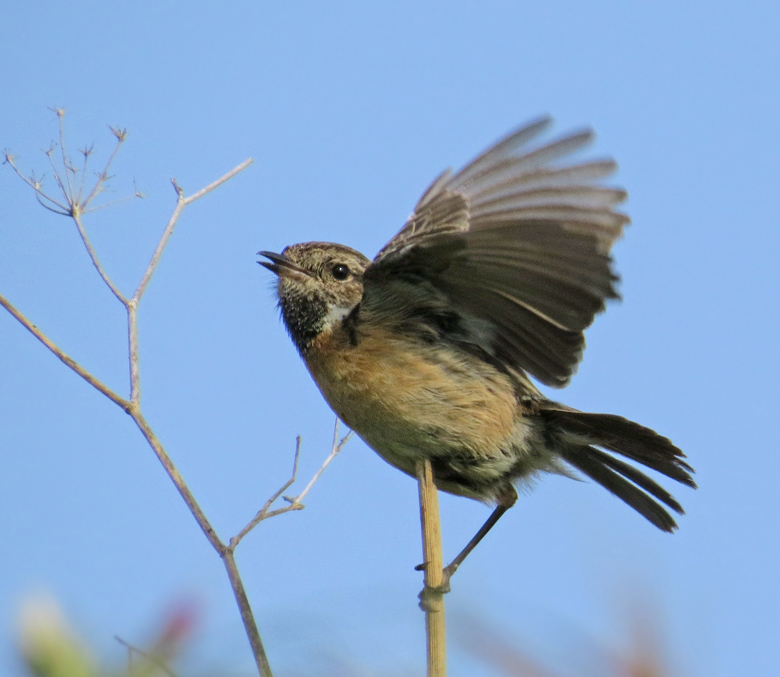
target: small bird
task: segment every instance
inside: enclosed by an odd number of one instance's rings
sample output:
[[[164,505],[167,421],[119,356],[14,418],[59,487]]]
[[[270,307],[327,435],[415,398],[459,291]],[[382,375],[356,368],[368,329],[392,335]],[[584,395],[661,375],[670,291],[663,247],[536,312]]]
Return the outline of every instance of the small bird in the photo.
[[[583,130],[546,143],[533,143],[552,123],[546,116],[512,132],[453,176],[448,169],[431,184],[398,234],[372,260],[344,245],[312,241],[286,247],[281,254],[261,250],[261,264],[278,276],[277,293],[283,321],[313,379],[334,412],[388,463],[414,477],[418,459],[429,458],[437,489],[497,506],[486,523],[444,572],[446,580],[517,498],[515,486],[545,472],[576,476],[573,469],[602,485],[663,531],[671,532],[678,526],[663,505],[682,515],[683,508],[663,487],[620,456],[695,489],[686,456],[664,436],[620,416],[582,412],[545,398],[530,378],[557,389],[567,385],[581,358],[585,344],[583,332],[610,299],[618,299],[610,249],[630,219],[614,208],[626,198],[625,191],[599,184],[617,169],[614,161],[559,162],[592,141],[593,131]]]

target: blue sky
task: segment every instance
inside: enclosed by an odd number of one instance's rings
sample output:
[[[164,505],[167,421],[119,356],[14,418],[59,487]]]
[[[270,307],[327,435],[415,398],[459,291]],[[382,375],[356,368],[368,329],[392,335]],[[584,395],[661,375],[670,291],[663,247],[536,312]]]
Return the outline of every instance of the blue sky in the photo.
[[[778,185],[780,9],[772,2],[466,2],[322,3],[74,2],[9,3],[0,11],[3,100],[0,110],[0,146],[12,150],[24,170],[47,171],[42,153],[57,131],[49,106],[64,106],[71,147],[94,143],[104,158],[111,146],[110,123],[130,130],[111,184],[117,198],[138,189],[147,197],[90,215],[85,221],[105,266],[128,293],[136,284],[173,207],[172,175],[191,193],[251,156],[254,166],[186,211],[142,303],[140,325],[144,410],[217,529],[225,538],[239,529],[289,474],[295,435],[303,435],[301,475],[308,479],[328,452],[333,420],[278,321],[270,274],[255,264],[255,251],[313,239],[342,242],[371,256],[396,232],[427,185],[445,166],[459,166],[515,125],[545,112],[557,117],[557,132],[589,123],[599,134],[592,156],[615,156],[633,224],[615,250],[624,301],[595,320],[579,375],[556,398],[579,409],[618,413],[657,429],[687,451],[701,489],[674,489],[687,511],[675,536],[663,535],[596,485],[549,477],[521,499],[458,573],[448,603],[453,626],[485,618],[534,655],[567,674],[581,674],[581,638],[607,647],[626,647],[632,608],[650,607],[676,675],[779,674],[780,587],[777,582],[780,455],[772,432],[778,405]],[[143,643],[164,610],[183,596],[197,599],[203,617],[189,667],[228,666],[237,674],[251,674],[251,660],[222,566],[127,416],[61,365],[7,314],[0,317],[0,674],[20,675],[12,647],[17,604],[34,590],[49,589],[85,638],[109,657],[121,657],[112,635]],[[351,443],[309,495],[306,510],[263,523],[239,548],[238,559],[277,674],[423,674],[423,619],[416,607],[420,550],[415,484],[357,441]],[[122,393],[127,389],[122,309],[96,276],[70,222],[42,210],[7,166],[0,173],[0,291],[81,363]],[[488,514],[485,506],[446,495],[441,502],[446,554],[453,555]],[[455,644],[451,651],[451,675],[493,675]]]

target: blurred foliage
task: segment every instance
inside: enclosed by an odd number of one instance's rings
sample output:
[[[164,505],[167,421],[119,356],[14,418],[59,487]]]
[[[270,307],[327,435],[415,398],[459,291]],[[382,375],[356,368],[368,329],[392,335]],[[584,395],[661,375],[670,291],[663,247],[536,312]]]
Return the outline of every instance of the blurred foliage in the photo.
[[[663,647],[659,637],[660,621],[646,610],[637,606],[631,609],[631,617],[626,625],[630,631],[631,639],[628,647],[623,649],[611,648],[590,637],[581,638],[578,643],[573,637],[557,637],[560,646],[570,648],[579,643],[579,651],[575,651],[572,671],[566,670],[566,675],[573,674],[579,677],[668,677],[672,673],[665,664]],[[565,677],[563,673],[545,665],[522,647],[523,642],[510,637],[500,628],[472,617],[461,624],[457,642],[461,648],[467,651],[481,663],[494,669],[496,675],[504,677]]]
[[[48,596],[37,596],[26,601],[22,606],[19,625],[19,646],[21,654],[30,674],[35,677],[178,677],[170,665],[180,653],[183,642],[191,633],[194,623],[194,609],[187,606],[178,607],[165,618],[162,629],[147,647],[135,647],[120,638],[116,640],[127,648],[127,659],[124,668],[111,669],[101,666],[69,626],[56,602]]]
[[[556,646],[570,658],[568,667],[562,672],[546,665],[535,656],[536,651],[527,651],[522,640],[508,635],[504,629],[471,615],[459,620],[453,629],[455,647],[470,655],[497,677],[560,677],[571,675],[578,677],[668,677],[672,672],[665,663],[660,619],[636,604],[630,608],[630,617],[625,625],[630,637],[628,645],[620,649],[609,647],[576,629],[556,634]],[[144,647],[134,646],[120,638],[115,638],[126,650],[126,658],[122,667],[103,667],[77,635],[54,600],[46,595],[27,599],[23,605],[19,625],[19,649],[31,677],[178,677],[173,666],[193,632],[196,614],[193,605],[180,605],[165,615],[156,634]],[[304,672],[308,675],[337,675],[341,677],[397,677],[424,672],[386,672],[356,664],[347,657],[330,653],[327,657],[319,656],[316,667]],[[224,677],[225,672],[209,672]]]

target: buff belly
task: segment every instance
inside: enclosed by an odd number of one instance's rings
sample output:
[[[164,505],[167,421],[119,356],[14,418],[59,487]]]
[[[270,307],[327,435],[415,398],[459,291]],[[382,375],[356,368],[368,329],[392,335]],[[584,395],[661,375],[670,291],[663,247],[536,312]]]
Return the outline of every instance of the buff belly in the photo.
[[[315,341],[305,356],[307,366],[326,400],[342,421],[353,430],[388,463],[413,476],[418,458],[430,457],[439,489],[489,502],[493,500],[501,480],[511,482],[547,465],[548,452],[540,447],[541,438],[534,421],[520,413],[510,379],[488,364],[466,353],[438,344],[411,342],[408,338],[383,331],[376,330],[361,334],[356,346],[337,332],[322,333]]]

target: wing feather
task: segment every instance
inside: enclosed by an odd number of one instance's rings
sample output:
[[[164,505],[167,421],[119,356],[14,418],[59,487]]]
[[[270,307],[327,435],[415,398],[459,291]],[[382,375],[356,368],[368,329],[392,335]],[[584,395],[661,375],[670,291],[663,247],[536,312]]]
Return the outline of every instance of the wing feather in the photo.
[[[561,387],[567,384],[580,359],[584,345],[583,331],[604,308],[605,300],[618,297],[609,251],[629,219],[614,208],[627,197],[625,191],[597,183],[615,171],[617,165],[609,159],[571,164],[555,164],[590,143],[594,134],[587,129],[532,148],[528,145],[548,128],[552,120],[543,117],[505,137],[456,174],[444,172],[431,185],[400,232],[380,252],[364,274],[363,307],[392,321],[400,306],[409,307],[405,317],[423,318],[425,308],[445,306],[464,320],[448,340],[475,344],[511,372],[528,372],[545,384]],[[481,327],[478,334],[464,337],[464,326]],[[389,300],[395,292],[405,298]]]

